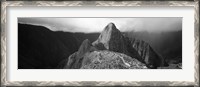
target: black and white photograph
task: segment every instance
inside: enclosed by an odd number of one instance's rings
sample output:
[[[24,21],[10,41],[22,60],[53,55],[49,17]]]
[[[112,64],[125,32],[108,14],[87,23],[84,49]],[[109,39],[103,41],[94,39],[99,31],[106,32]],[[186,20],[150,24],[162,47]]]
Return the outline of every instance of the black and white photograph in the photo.
[[[0,85],[3,87],[8,86],[88,86],[199,86],[199,5],[199,1],[131,1],[127,0],[123,1],[69,1],[23,1],[17,0],[15,1],[2,1],[1,4],[1,68],[1,81]]]
[[[182,69],[182,17],[90,17],[84,17],[80,18],[72,17],[19,17],[18,20],[18,69]]]

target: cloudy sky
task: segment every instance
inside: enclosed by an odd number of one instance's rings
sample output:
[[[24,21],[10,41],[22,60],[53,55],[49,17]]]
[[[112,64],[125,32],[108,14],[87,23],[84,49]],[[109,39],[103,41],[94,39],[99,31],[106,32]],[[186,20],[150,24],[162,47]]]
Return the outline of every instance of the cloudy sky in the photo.
[[[174,31],[181,30],[182,28],[182,18],[178,17],[168,18],[170,17],[167,17],[163,18],[18,18],[18,22],[21,23],[45,26],[54,31],[59,31],[78,32],[83,32],[87,33],[94,32],[101,32],[108,23],[113,22],[120,31],[138,31],[157,32]]]

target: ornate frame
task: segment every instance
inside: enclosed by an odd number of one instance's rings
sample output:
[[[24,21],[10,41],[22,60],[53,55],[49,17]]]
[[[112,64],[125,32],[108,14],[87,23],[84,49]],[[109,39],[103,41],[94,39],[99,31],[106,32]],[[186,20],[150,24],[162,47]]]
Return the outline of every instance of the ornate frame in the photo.
[[[199,38],[199,2],[198,0],[196,1],[59,1],[61,2],[53,1],[2,1],[1,4],[1,85],[2,87],[9,86],[56,86],[60,85],[65,86],[114,86],[118,85],[123,86],[195,86],[199,86]],[[195,8],[195,34],[195,51],[194,49],[195,55],[195,67],[194,65],[195,71],[195,78],[194,76],[195,82],[178,82],[166,81],[162,82],[158,81],[150,81],[146,82],[142,81],[117,81],[119,82],[111,81],[66,81],[62,82],[46,81],[40,81],[42,82],[36,81],[22,81],[10,82],[6,80],[6,32],[6,10],[7,6],[194,6]]]

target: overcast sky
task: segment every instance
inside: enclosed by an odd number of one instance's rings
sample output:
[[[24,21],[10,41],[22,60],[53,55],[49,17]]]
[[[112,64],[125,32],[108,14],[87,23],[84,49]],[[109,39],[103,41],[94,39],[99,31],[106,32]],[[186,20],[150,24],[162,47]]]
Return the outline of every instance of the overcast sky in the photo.
[[[113,22],[119,30],[123,32],[126,31],[143,31],[154,32],[158,32],[173,31],[182,30],[182,18],[179,17],[175,18],[176,17],[172,18],[167,17],[165,18],[18,18],[18,22],[21,23],[32,24],[37,25],[41,25],[45,26],[54,31],[59,31],[78,32],[83,32],[87,33],[92,32],[101,32],[108,23]]]

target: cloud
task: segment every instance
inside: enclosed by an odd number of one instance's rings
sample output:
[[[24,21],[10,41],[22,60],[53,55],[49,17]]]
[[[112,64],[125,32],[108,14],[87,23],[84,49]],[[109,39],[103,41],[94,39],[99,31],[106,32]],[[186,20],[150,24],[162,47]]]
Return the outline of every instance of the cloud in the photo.
[[[18,18],[18,22],[23,23],[39,25],[42,25],[47,27],[54,31],[59,31],[78,32],[83,32],[87,33],[92,32],[101,32],[108,23],[113,22],[120,31],[142,31],[155,32],[170,31],[174,31],[181,30],[182,28],[182,18]]]

